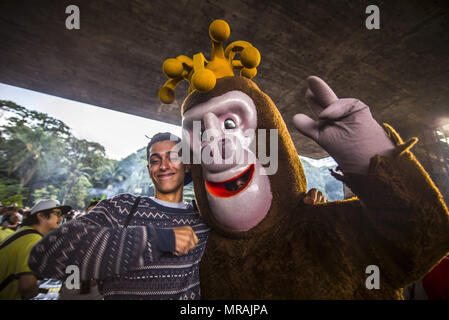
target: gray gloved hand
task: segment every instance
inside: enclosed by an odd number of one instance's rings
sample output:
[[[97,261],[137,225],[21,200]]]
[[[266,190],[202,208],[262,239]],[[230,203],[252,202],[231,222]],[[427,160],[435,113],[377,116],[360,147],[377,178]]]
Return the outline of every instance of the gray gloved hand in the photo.
[[[307,78],[309,88],[306,93],[306,100],[313,113],[318,117],[316,121],[303,114],[296,114],[293,118],[293,123],[298,130],[315,141],[328,152],[330,156],[334,158],[344,173],[368,174],[370,159],[375,155],[391,156],[395,146],[381,126],[373,118],[368,106],[356,99],[351,98],[339,99],[328,85],[321,79],[315,76]]]

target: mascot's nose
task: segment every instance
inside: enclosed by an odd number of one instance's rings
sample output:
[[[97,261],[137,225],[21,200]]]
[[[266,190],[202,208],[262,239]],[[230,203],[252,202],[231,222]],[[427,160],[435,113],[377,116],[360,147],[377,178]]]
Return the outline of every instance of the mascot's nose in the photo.
[[[233,143],[231,139],[226,138],[222,138],[218,143],[218,149],[223,160],[229,159],[233,156],[235,149],[234,143]]]
[[[235,156],[235,145],[231,139],[214,136],[207,144],[203,146],[202,157],[202,166],[211,172],[222,172],[236,165]],[[209,156],[205,159],[205,152],[207,152]]]

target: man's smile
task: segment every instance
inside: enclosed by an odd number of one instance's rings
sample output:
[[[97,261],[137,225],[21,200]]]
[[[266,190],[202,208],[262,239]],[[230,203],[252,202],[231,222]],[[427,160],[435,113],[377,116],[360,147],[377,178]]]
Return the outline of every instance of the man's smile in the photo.
[[[175,173],[163,173],[165,174],[159,174],[158,177],[160,180],[165,180],[169,179],[175,175]]]

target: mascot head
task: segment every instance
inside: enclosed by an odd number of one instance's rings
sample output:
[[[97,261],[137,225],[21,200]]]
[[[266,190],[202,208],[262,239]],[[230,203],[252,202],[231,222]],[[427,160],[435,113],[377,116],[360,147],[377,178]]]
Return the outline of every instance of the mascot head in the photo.
[[[252,237],[276,227],[281,220],[296,212],[292,212],[306,191],[306,179],[296,150],[278,109],[269,97],[261,91],[251,79],[256,75],[260,59],[260,52],[249,43],[244,41],[236,41],[223,48],[223,42],[228,39],[230,32],[228,24],[222,20],[216,20],[210,25],[209,34],[212,40],[212,52],[210,61],[206,60],[201,52],[191,58],[184,56],[166,60],[163,65],[163,71],[169,79],[159,91],[159,99],[165,103],[172,103],[175,97],[174,88],[184,79],[190,83],[189,93],[182,105],[183,127],[183,142],[190,152],[183,152],[184,161],[190,161],[196,199],[201,214],[209,226],[226,237],[241,238]],[[241,75],[234,75],[235,70],[239,70]]]

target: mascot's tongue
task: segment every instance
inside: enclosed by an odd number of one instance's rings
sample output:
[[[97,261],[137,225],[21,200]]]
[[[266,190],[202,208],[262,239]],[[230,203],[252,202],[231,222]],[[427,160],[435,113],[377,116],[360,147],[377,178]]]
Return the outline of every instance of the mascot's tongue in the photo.
[[[220,182],[214,182],[206,181],[206,187],[210,194],[219,197],[231,197],[237,194],[243,190],[248,186],[253,176],[254,172],[254,164],[252,164],[243,172],[237,176],[230,179],[226,181]]]

